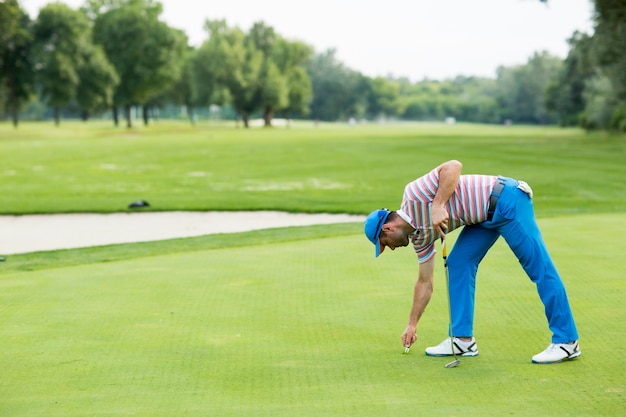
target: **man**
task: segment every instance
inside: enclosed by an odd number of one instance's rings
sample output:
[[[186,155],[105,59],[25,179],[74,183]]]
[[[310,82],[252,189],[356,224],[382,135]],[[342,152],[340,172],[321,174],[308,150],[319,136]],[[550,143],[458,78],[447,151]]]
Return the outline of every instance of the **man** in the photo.
[[[462,163],[453,159],[442,164],[427,174],[408,184],[405,189],[401,207],[398,211],[375,210],[366,219],[364,229],[366,236],[375,246],[375,255],[379,256],[386,247],[392,250],[412,243],[419,261],[419,271],[414,290],[413,303],[408,324],[402,336],[403,345],[408,348],[415,342],[417,325],[432,295],[435,254],[435,242],[456,228],[463,227],[447,259],[449,278],[449,297],[451,309],[451,335],[440,344],[426,349],[425,354],[432,356],[451,356],[453,347],[457,355],[478,356],[478,348],[473,332],[475,283],[478,265],[499,236],[503,237],[518,259],[530,279],[536,284],[539,296],[544,305],[549,327],[552,332],[552,343],[544,351],[532,357],[532,363],[555,363],[579,357],[578,335],[564,286],[547,250],[534,216],[531,189],[525,182],[503,177],[480,175],[461,175]]]

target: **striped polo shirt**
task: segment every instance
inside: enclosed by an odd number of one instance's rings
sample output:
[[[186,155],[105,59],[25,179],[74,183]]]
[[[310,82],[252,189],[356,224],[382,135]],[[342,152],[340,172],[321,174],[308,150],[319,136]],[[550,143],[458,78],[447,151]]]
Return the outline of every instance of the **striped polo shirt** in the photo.
[[[412,182],[405,187],[403,199],[400,211],[403,218],[408,217],[416,231],[411,237],[412,244],[420,263],[426,262],[435,255],[435,241],[440,238],[439,234],[434,230],[431,218],[431,204],[437,191],[439,181],[437,168]],[[490,194],[497,180],[497,176],[475,175],[461,175],[458,184],[445,207],[449,214],[448,231],[449,232],[464,225],[480,223],[486,221]]]

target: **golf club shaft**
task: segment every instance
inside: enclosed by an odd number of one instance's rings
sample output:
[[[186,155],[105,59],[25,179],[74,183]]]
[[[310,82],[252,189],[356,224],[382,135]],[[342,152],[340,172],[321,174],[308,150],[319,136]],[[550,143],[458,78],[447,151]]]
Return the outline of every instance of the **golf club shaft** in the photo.
[[[447,250],[446,239],[442,237],[442,254],[444,265],[445,274],[446,282],[446,287],[448,303],[449,321],[449,330],[448,328],[449,334],[452,354],[457,362],[458,360],[455,352],[454,345],[454,339],[452,331],[452,324],[451,303],[449,281],[449,273],[447,263]]]

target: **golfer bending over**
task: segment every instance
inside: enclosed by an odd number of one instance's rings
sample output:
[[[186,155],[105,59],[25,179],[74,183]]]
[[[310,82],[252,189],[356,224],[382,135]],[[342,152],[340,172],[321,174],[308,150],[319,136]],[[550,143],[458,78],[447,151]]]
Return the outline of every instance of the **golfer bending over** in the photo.
[[[544,351],[532,357],[533,363],[554,363],[579,357],[578,335],[564,286],[547,250],[534,216],[531,188],[524,182],[504,177],[480,175],[461,175],[462,163],[453,160],[442,164],[427,174],[408,184],[405,188],[401,207],[398,211],[375,210],[366,219],[364,229],[366,236],[375,246],[375,255],[379,256],[388,246],[392,251],[411,242],[418,258],[419,272],[414,291],[413,303],[408,324],[402,336],[404,346],[409,347],[415,342],[417,325],[432,295],[435,252],[435,242],[449,232],[464,225],[447,259],[449,278],[449,296],[451,308],[451,336],[438,345],[426,349],[426,354],[432,356],[452,355],[452,343],[457,355],[478,356],[478,349],[473,333],[475,286],[478,265],[499,236],[503,236],[531,280],[536,284],[539,296],[544,305],[549,327],[552,332],[552,342]]]

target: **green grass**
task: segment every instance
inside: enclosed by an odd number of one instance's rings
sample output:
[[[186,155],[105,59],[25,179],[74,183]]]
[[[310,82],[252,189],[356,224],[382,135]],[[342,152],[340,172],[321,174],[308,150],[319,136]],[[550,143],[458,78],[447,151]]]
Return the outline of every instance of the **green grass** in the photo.
[[[403,186],[441,162],[454,158],[464,162],[464,172],[502,174],[526,180],[534,188],[540,216],[598,212],[626,212],[626,189],[624,159],[626,144],[624,136],[588,135],[577,129],[464,125],[447,126],[440,124],[370,125],[351,127],[324,126],[316,130],[311,124],[296,124],[292,128],[252,129],[202,125],[194,128],[185,123],[163,122],[149,128],[113,128],[109,122],[90,123],[66,122],[59,129],[48,123],[23,124],[16,130],[7,124],[0,124],[0,213],[11,214],[65,212],[111,212],[124,210],[131,201],[144,199],[150,202],[153,210],[246,210],[275,209],[304,212],[329,212],[366,213],[379,206],[396,207]]]
[[[191,126],[164,121],[147,128],[116,129],[105,123],[22,124],[18,130],[0,123],[0,213],[108,212],[124,210],[130,201],[147,198],[155,210],[223,210],[278,209],[292,211],[366,213],[379,206],[397,207],[404,184],[448,158],[463,160],[465,172],[504,174],[527,180],[535,189],[535,205],[546,242],[565,281],[581,337],[582,357],[576,361],[550,366],[532,365],[529,358],[549,344],[550,336],[536,291],[505,244],[499,241],[480,266],[475,329],[481,355],[463,359],[459,368],[445,369],[448,358],[426,358],[422,348],[439,343],[445,337],[448,319],[443,268],[438,260],[434,296],[419,326],[417,345],[405,356],[400,341],[409,310],[418,265],[410,248],[374,258],[371,245],[362,235],[361,224],[314,226],[7,256],[0,268],[0,416],[325,416],[619,416],[626,407],[622,359],[626,311],[623,306],[626,243],[620,232],[626,229],[625,137],[551,128],[426,124],[348,126],[297,124],[289,129],[236,129],[220,125]]]
[[[29,271],[95,263],[110,262],[150,256],[229,247],[256,246],[269,243],[288,242],[301,240],[316,239],[359,233],[362,229],[362,225],[353,223],[342,223],[330,225],[319,225],[307,227],[293,227],[269,229],[259,231],[230,234],[218,234],[187,238],[181,238],[130,244],[118,244],[67,250],[45,251],[10,255],[5,263],[0,265],[0,274],[12,271]]]
[[[417,262],[408,249],[374,259],[370,245],[358,232],[335,237],[310,236],[241,247],[239,235],[219,237],[221,247],[192,247],[178,253],[141,256],[133,259],[65,266],[50,264],[33,271],[6,271],[0,275],[0,370],[0,414],[10,416],[201,416],[341,416],[346,415],[375,416],[413,414],[433,416],[618,416],[625,406],[622,352],[624,343],[623,277],[626,269],[620,259],[625,243],[612,230],[626,227],[626,215],[582,215],[542,220],[541,227],[566,284],[582,338],[583,356],[575,362],[543,366],[530,364],[530,357],[548,344],[550,337],[537,294],[505,244],[499,241],[483,263],[478,283],[476,329],[481,355],[463,359],[458,369],[444,369],[449,359],[425,357],[423,347],[438,343],[445,335],[447,314],[441,263],[436,272],[436,292],[418,330],[418,341],[409,355],[403,355],[400,339],[409,309]],[[100,248],[104,256],[116,247]]]

